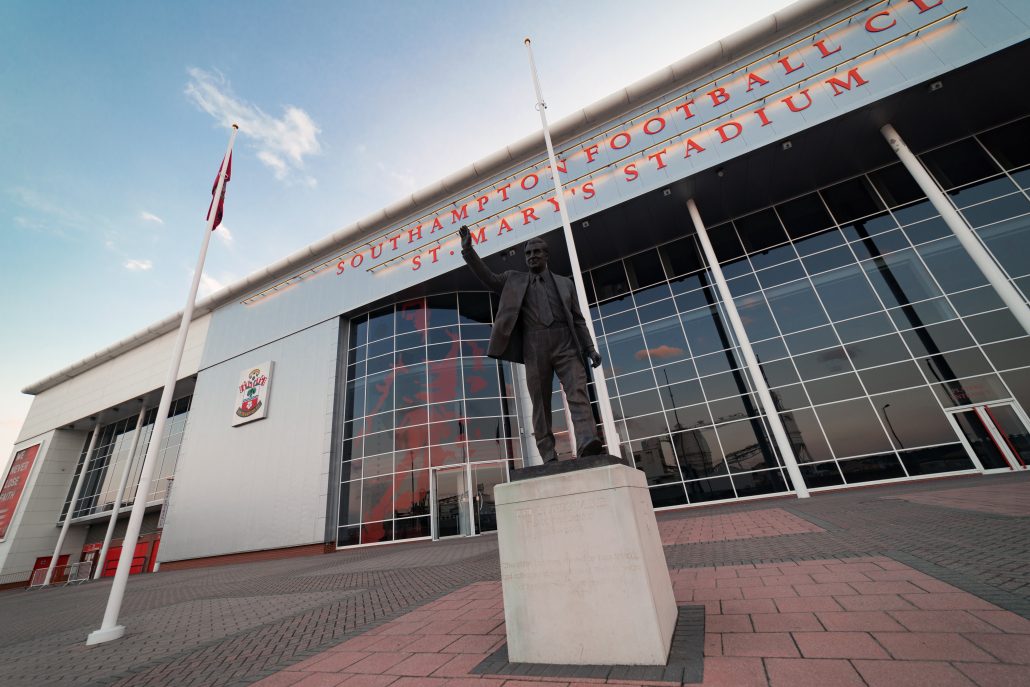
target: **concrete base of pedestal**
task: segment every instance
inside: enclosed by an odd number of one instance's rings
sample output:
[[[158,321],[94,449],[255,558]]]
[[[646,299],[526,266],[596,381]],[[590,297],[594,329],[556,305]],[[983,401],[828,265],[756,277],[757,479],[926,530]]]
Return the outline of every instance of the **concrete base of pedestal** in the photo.
[[[495,489],[501,569],[509,660],[513,662],[577,665],[665,665],[678,612],[644,473],[623,465],[611,465],[499,485]]]

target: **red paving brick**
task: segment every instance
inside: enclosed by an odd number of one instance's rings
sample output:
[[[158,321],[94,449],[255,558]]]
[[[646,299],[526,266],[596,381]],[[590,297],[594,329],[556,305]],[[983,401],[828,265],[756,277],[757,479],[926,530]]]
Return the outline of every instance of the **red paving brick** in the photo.
[[[768,683],[766,678],[762,660],[758,658],[727,657],[713,657],[705,659],[703,687],[766,687]]]
[[[888,654],[873,638],[870,634],[861,632],[794,632],[793,637],[805,658],[840,658],[847,659],[870,658],[891,658]]]
[[[940,662],[910,661],[854,660],[852,664],[870,687],[973,687],[973,683],[959,671],[947,663]]]
[[[993,657],[959,634],[943,632],[931,633],[910,633],[872,633],[876,640],[896,659],[958,661],[993,661]]]
[[[808,660],[772,658],[764,661],[769,678],[769,686],[774,687],[865,687],[865,683],[847,660]]]
[[[919,610],[911,611],[899,610],[890,612],[890,616],[903,625],[905,629],[912,631],[937,632],[941,631],[958,632],[997,632],[996,628],[989,623],[977,617],[966,611],[927,611]]]
[[[823,627],[814,614],[805,612],[795,613],[766,613],[754,614],[750,615],[755,632],[779,632],[802,631],[823,631]]]
[[[830,631],[857,631],[861,632],[882,631],[902,631],[907,629],[884,611],[832,611],[830,612],[817,612],[816,616],[825,628]]]
[[[1003,663],[1012,663],[1030,665],[1030,636],[1024,635],[1006,635],[994,633],[990,634],[970,633],[964,633],[963,636],[981,648],[987,651]]]
[[[822,532],[822,528],[779,508],[771,508],[762,510],[721,515],[702,516],[686,519],[660,522],[659,527],[663,544],[668,545],[733,540],[807,533]]]
[[[799,656],[798,650],[790,633],[752,633],[750,634],[723,634],[723,655],[728,656],[773,657],[795,657]]]
[[[1030,682],[1030,672],[1025,666],[981,663],[956,663],[955,667],[981,687],[1026,687]]]

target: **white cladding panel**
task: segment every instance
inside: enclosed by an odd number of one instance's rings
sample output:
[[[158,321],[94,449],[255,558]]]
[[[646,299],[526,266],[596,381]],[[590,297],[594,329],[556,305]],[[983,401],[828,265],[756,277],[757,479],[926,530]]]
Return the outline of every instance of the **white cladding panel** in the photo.
[[[43,442],[10,527],[6,540],[0,544],[0,575],[31,571],[36,558],[52,555],[60,530],[57,524],[64,501],[68,495],[77,461],[84,447],[86,432],[58,430],[15,444],[14,452],[39,442]],[[76,562],[85,540],[86,527],[71,527],[63,545],[62,554],[72,554],[70,560]]]
[[[127,401],[163,387],[167,373],[173,345],[177,334],[176,330],[131,350],[35,396],[18,438],[19,442],[42,433],[82,419],[107,408]],[[195,374],[198,370],[212,316],[206,315],[192,321],[178,376],[179,380]]]
[[[169,505],[159,556],[161,562],[323,542],[329,477],[332,416],[339,321],[334,318],[199,372]],[[232,420],[240,373],[244,368],[271,360],[275,366],[275,381],[268,399],[268,416],[260,421],[233,427]]]

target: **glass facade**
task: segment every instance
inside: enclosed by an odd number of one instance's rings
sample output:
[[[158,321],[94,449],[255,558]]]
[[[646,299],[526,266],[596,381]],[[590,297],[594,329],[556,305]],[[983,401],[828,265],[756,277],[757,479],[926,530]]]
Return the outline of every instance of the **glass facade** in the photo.
[[[975,468],[944,412],[949,408],[1010,398],[1030,408],[1030,341],[900,162],[707,229],[808,486],[825,487]],[[623,449],[647,475],[655,507],[663,507],[787,491],[789,487],[748,374],[694,234],[590,270],[592,315],[610,372],[609,388]],[[1030,289],[1030,118],[923,153],[920,158],[1025,297]],[[684,208],[684,231],[692,225]]]
[[[511,365],[485,356],[495,304],[487,292],[462,292],[436,295],[396,304],[352,317],[350,321],[344,427],[340,452],[338,547],[431,536],[430,471],[435,468],[498,460],[512,467],[521,467],[522,457]]]
[[[82,489],[73,512],[73,519],[112,510],[117,490],[126,461],[131,460],[132,466],[125,492],[122,497],[122,506],[133,505],[143,461],[153,432],[157,411],[154,407],[146,412],[135,455],[131,457],[127,454],[131,446],[137,418],[133,416],[102,427]],[[169,481],[173,477],[189,412],[192,396],[186,396],[172,402],[159,451],[157,464],[147,497],[148,504],[165,498]],[[60,521],[64,520],[92,435],[91,431],[87,436],[61,514]]]

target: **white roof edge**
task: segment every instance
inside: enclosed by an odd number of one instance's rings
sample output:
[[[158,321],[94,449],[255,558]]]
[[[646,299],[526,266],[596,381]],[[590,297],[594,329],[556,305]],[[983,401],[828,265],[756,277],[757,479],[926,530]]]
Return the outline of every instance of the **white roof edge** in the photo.
[[[552,136],[557,143],[614,117],[627,109],[644,103],[684,82],[692,81],[773,41],[781,34],[795,31],[861,0],[801,0],[681,59],[551,124]],[[385,229],[387,225],[448,197],[481,179],[485,180],[520,160],[540,152],[543,148],[542,131],[527,136],[360,220],[325,237],[199,301],[195,306],[194,319],[242,297],[262,284],[283,277],[328,252],[339,249],[360,238]],[[142,344],[155,339],[176,328],[182,316],[181,310],[154,324],[22,389],[22,393],[36,395]]]

